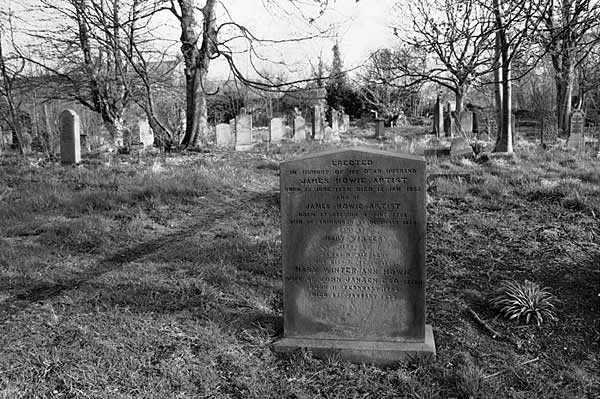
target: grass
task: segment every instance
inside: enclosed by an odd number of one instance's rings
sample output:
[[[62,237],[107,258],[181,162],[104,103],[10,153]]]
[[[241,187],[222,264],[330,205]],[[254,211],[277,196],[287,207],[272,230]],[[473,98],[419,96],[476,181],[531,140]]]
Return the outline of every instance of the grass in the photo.
[[[428,183],[427,270],[427,322],[433,325],[439,356],[430,364],[406,362],[390,368],[344,363],[335,358],[316,360],[306,350],[282,356],[271,351],[270,343],[282,330],[281,240],[279,228],[278,162],[328,147],[320,144],[292,145],[275,151],[228,154],[217,150],[207,154],[135,157],[119,156],[109,163],[89,163],[73,168],[5,155],[0,164],[0,398],[500,398],[590,398],[600,396],[599,356],[600,160],[555,150],[541,151],[531,146],[519,147],[517,158],[482,161],[428,160],[428,173],[441,174]],[[556,322],[545,322],[539,327],[507,321],[489,307],[487,300],[505,279],[535,281],[561,300]],[[503,336],[496,340],[473,319],[468,306]],[[377,147],[397,148],[394,141]]]

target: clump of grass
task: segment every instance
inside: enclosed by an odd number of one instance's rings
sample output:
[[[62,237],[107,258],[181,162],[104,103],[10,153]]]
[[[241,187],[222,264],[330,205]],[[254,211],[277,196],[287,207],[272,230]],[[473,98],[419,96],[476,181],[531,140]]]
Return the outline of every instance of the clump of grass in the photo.
[[[542,288],[537,284],[526,279],[524,282],[508,281],[504,281],[498,291],[496,296],[490,301],[492,308],[496,309],[507,318],[518,321],[522,319],[528,324],[533,321],[539,326],[546,320],[556,320],[555,311],[555,307],[558,301],[546,288]]]

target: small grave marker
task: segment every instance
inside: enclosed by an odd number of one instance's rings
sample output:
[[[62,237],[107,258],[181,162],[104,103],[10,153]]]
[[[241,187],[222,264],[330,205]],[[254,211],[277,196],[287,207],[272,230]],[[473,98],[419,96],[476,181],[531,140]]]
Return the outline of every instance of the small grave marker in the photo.
[[[79,117],[75,111],[68,109],[66,109],[60,113],[58,122],[60,134],[60,140],[61,162],[65,164],[81,163],[80,129],[80,121]]]
[[[582,150],[585,146],[584,129],[585,113],[580,110],[576,110],[571,114],[570,123],[570,133],[567,144],[569,148],[573,148],[578,150]]]
[[[270,142],[278,142],[282,140],[283,139],[284,131],[283,120],[280,118],[274,118],[270,120],[269,130]]]

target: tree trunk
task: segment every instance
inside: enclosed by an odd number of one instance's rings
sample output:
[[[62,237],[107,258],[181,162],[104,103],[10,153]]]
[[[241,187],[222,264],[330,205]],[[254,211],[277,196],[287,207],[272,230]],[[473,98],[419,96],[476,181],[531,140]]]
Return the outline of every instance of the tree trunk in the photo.
[[[207,121],[208,117],[205,86],[205,79],[208,72],[210,61],[216,50],[215,45],[217,37],[215,12],[216,0],[208,0],[201,10],[203,19],[201,28],[195,18],[196,9],[194,0],[178,0],[181,10],[181,50],[185,62],[186,84],[186,131],[182,142],[183,146],[197,146],[205,139],[208,129]]]
[[[512,100],[510,56],[510,47],[507,36],[506,27],[504,23],[502,11],[499,0],[494,0],[494,10],[496,18],[496,27],[497,31],[496,42],[496,51],[500,52],[499,57],[501,64],[502,75],[500,80],[502,83],[500,87],[502,97],[500,114],[502,115],[502,123],[498,128],[498,138],[493,152],[504,152],[509,154],[513,154],[512,121]]]
[[[495,90],[496,120],[496,144],[497,146],[501,136],[500,132],[502,128],[503,124],[503,98],[502,75],[502,70],[501,59],[500,54],[501,54],[499,33],[496,33],[495,46],[497,68],[494,71],[494,77],[495,81],[494,86]]]

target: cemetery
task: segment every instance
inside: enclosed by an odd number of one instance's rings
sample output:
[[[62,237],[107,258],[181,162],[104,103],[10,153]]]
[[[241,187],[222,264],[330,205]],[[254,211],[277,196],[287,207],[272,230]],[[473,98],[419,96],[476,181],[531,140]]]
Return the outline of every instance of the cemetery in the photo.
[[[145,47],[134,48],[137,40],[150,44],[155,9],[144,3],[89,2],[120,34],[91,17],[85,3],[69,9],[95,33],[70,44],[83,47],[76,72],[47,66],[0,38],[0,267],[0,398],[600,398],[600,129],[599,94],[584,77],[593,76],[594,51],[578,64],[578,83],[568,89],[543,71],[552,63],[545,52],[529,74],[513,76],[507,64],[494,64],[502,58],[501,35],[539,35],[539,40],[525,49],[532,54],[547,40],[542,31],[523,32],[496,19],[476,38],[451,35],[453,40],[426,42],[430,19],[409,8],[420,42],[393,34],[405,47],[375,48],[356,70],[344,67],[340,36],[320,38],[332,49],[330,65],[319,56],[299,75],[272,75],[250,63],[258,38],[233,20],[243,18],[211,0],[194,10],[206,31],[195,38],[186,0],[171,3],[179,31],[175,41],[181,57],[144,58]],[[499,14],[469,0],[470,8],[434,9],[435,18],[454,18],[436,27],[447,34],[474,30],[475,15],[460,15],[477,9],[477,19]],[[487,49],[472,70],[432,72],[457,60],[434,60],[437,46],[462,45]],[[285,15],[313,11],[312,25],[349,5],[320,1],[288,9],[279,3]],[[207,76],[208,63],[223,56],[231,74],[226,80]],[[227,52],[240,36],[249,41],[239,49],[244,61]],[[512,1],[505,2],[501,11],[524,24]],[[44,28],[57,49],[64,33]],[[295,39],[285,50],[291,67],[292,50],[303,42]],[[429,0],[421,2],[422,13],[439,3]],[[522,14],[539,12],[520,2]],[[600,17],[600,5],[585,9],[589,13]],[[411,68],[418,66],[434,68],[427,75]],[[370,6],[361,1],[351,5],[365,12]],[[47,3],[47,13],[65,11]]]

